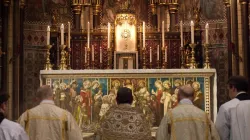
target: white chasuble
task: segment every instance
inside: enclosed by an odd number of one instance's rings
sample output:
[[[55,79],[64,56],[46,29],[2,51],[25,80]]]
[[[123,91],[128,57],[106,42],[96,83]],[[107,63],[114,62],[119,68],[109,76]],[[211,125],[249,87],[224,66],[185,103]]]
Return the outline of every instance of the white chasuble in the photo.
[[[219,136],[216,130],[214,125],[209,119],[206,113],[192,104],[179,104],[173,109],[168,111],[168,112],[163,118],[156,134],[157,140],[219,140]]]
[[[55,106],[53,101],[45,100],[43,100],[39,105],[29,110],[28,110],[22,114],[18,121],[24,127],[26,131],[29,136],[30,140],[82,140],[82,136],[81,131],[73,117],[69,112],[60,108],[56,106]]]

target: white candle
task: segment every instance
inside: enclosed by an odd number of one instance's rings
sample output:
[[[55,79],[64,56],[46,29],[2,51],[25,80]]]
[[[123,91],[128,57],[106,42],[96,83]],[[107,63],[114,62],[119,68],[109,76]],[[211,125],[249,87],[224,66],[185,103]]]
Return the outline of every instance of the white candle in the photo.
[[[102,48],[100,46],[100,63],[102,63]]]
[[[70,22],[68,22],[68,48],[70,48]]]
[[[152,61],[152,48],[150,46],[150,64]]]
[[[167,62],[167,46],[165,46],[165,62]]]
[[[143,48],[145,48],[145,22],[143,20]]]
[[[94,61],[94,45],[92,45],[92,50],[91,48],[92,56],[92,61]]]
[[[87,46],[89,49],[90,45],[90,23],[88,21],[87,30]]]
[[[183,23],[184,22],[180,21],[180,33],[181,43],[181,47],[183,47]]]
[[[64,25],[62,23],[60,28],[61,30],[61,45],[64,45]]]
[[[108,23],[108,48],[110,48],[110,23]]]
[[[194,44],[194,23],[195,22],[191,21],[191,43]]]
[[[85,47],[85,63],[87,63],[87,47]]]
[[[157,60],[159,60],[159,52],[160,54],[159,49],[159,44],[157,47]]]
[[[162,21],[162,47],[166,46],[165,45],[165,34],[164,25],[164,21]]]
[[[205,34],[206,40],[206,44],[209,44],[209,24],[207,23],[205,27],[206,33],[205,31],[206,36]]]
[[[47,29],[47,45],[50,45],[50,26],[48,26]]]

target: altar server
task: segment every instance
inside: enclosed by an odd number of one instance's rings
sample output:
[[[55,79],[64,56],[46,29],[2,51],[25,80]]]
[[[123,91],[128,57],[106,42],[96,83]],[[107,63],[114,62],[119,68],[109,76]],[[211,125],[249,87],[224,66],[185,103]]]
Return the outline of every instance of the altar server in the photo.
[[[82,140],[82,136],[81,131],[73,117],[69,112],[56,106],[54,103],[53,98],[53,90],[48,86],[47,85],[40,87],[37,91],[37,95],[41,100],[40,105],[37,106],[29,110],[28,110],[22,114],[18,121],[25,129],[31,140]]]
[[[248,92],[248,82],[246,78],[242,76],[232,76],[228,81],[229,98],[233,99],[224,104],[219,108],[219,110],[215,124],[220,136],[221,140],[249,140],[249,136],[247,139],[242,139],[243,135],[247,135],[246,132],[249,134],[249,130],[250,128],[248,124],[250,123],[249,117],[250,119],[249,109],[249,103],[245,102],[240,105],[237,105],[242,101],[250,101],[250,95],[246,92]],[[243,104],[248,105],[244,107]],[[244,118],[248,116],[248,119]]]
[[[0,94],[0,140],[28,140],[28,137],[26,133],[22,127],[21,128],[20,124],[13,122],[5,118],[8,108],[8,103],[9,95],[7,94],[2,94],[4,93]]]
[[[194,91],[194,90],[190,85],[180,86],[178,93],[178,100],[179,102],[177,106],[171,110],[169,110],[165,116],[163,118],[156,134],[157,140],[219,140],[219,136],[215,128],[213,123],[210,120],[208,116],[204,111],[193,105]]]

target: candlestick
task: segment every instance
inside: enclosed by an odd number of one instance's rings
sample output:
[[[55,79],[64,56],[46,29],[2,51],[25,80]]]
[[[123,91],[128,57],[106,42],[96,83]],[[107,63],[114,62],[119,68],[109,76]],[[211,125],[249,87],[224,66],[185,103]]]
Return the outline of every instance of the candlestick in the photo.
[[[150,62],[152,62],[152,48],[150,46]]]
[[[87,47],[85,47],[85,65],[87,62]]]
[[[194,44],[194,23],[195,22],[191,21],[191,43]]]
[[[181,47],[183,47],[183,23],[184,22],[180,21],[180,33],[181,43]]]
[[[60,28],[61,30],[61,45],[64,45],[64,25],[62,23]]]
[[[209,59],[208,50],[209,44],[206,44],[204,45],[205,49],[205,58],[204,69],[210,69],[210,64]]]
[[[102,48],[100,46],[100,63],[102,63]]]
[[[159,60],[159,52],[160,54],[159,49],[159,44],[157,47],[157,60]]]
[[[70,48],[70,22],[68,22],[68,48]]]
[[[45,70],[52,70],[52,66],[50,62],[50,50],[52,46],[53,45],[49,45],[45,46],[47,47],[46,59]]]
[[[48,26],[47,29],[47,45],[50,45],[50,26]]]
[[[65,55],[66,53],[64,49],[65,49],[66,45],[62,45],[60,46],[61,52],[61,57],[60,66],[60,70],[67,70],[66,59]]]
[[[108,23],[108,48],[110,48],[110,23]]]
[[[92,50],[91,48],[92,56],[92,61],[94,61],[94,45],[92,45]]]
[[[192,55],[190,65],[190,67],[188,68],[192,69],[196,69],[197,68],[195,58],[195,50],[196,44],[190,44],[190,46],[192,49],[191,53]]]
[[[164,25],[164,21],[162,21],[162,47],[166,46],[165,45],[165,34]]]
[[[165,46],[165,62],[167,62],[167,50],[168,46]]]
[[[143,20],[143,48],[145,48],[145,22]]]
[[[87,46],[89,49],[90,45],[90,23],[88,21],[87,34]]]
[[[209,44],[209,24],[207,23],[205,27],[206,32],[204,33],[206,33],[205,38],[206,36],[206,44]]]

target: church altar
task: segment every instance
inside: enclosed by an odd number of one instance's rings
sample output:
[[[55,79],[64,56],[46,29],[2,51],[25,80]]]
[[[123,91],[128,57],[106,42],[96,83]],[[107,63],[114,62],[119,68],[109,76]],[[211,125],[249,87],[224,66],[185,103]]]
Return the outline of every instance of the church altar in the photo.
[[[150,120],[155,120],[151,122],[153,126],[157,126],[167,110],[171,108],[171,105],[166,108],[165,102],[163,97],[168,93],[172,101],[176,100],[176,91],[179,85],[189,84],[193,86],[195,90],[195,96],[200,98],[198,107],[199,107],[209,114],[209,115],[213,121],[216,117],[217,111],[217,75],[215,69],[125,69],[115,70],[117,69],[109,70],[40,70],[40,85],[50,85],[53,89],[55,96],[55,103],[60,107],[66,109],[72,113],[80,124],[90,124],[99,120],[100,118],[99,114],[102,103],[106,102],[104,98],[109,96],[110,102],[107,103],[112,104],[117,91],[119,87],[127,87],[133,90],[134,101],[132,105],[141,107]],[[79,116],[75,116],[77,107],[79,103],[82,103],[83,112],[82,119],[79,120]],[[82,101],[77,101],[79,95],[82,97]],[[160,110],[158,105],[160,105]],[[88,92],[88,96],[86,96]]]

